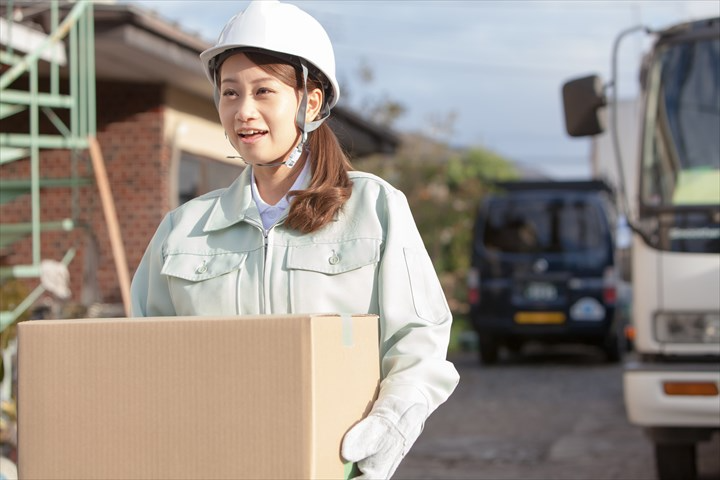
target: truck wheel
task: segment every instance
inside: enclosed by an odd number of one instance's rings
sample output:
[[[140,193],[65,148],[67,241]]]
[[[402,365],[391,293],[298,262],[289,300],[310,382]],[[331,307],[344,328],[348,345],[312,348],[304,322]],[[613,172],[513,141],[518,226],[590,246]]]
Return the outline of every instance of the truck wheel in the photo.
[[[655,443],[655,461],[659,480],[695,480],[697,476],[696,465],[696,451],[695,444],[671,443]]]
[[[479,359],[481,364],[488,365],[496,364],[498,357],[499,345],[494,338],[485,334],[481,334],[479,337],[478,350],[479,348]]]

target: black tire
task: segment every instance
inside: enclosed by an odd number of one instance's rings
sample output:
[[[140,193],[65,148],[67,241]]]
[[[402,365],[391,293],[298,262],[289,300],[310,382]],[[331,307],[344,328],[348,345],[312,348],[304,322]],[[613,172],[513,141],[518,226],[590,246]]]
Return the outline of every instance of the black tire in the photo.
[[[627,349],[624,336],[615,331],[612,331],[607,335],[602,344],[601,347],[605,356],[606,361],[610,363],[616,363],[622,360],[623,356]]]
[[[486,334],[480,334],[478,339],[479,359],[481,364],[490,365],[497,363],[499,351],[499,346],[496,340],[492,337]]]
[[[517,355],[521,353],[524,343],[522,339],[518,338],[511,338],[506,341],[505,345],[512,354]]]
[[[696,455],[696,446],[692,443],[655,443],[655,460],[658,478],[660,480],[694,480],[697,478]]]

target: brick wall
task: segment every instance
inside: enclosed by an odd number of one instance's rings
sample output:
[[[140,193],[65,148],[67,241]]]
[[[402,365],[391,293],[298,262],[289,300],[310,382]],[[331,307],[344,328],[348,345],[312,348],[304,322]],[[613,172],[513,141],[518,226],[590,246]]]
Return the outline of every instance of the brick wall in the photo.
[[[112,83],[99,81],[97,87],[98,140],[101,148],[115,203],[129,270],[132,275],[151,237],[169,206],[168,196],[170,152],[163,139],[163,87],[159,85]],[[74,200],[69,189],[43,189],[41,197],[42,221],[49,221],[72,217],[74,209],[77,213],[76,218],[83,227],[70,232],[50,232],[42,234],[42,258],[60,260],[65,252],[73,246],[78,251],[69,268],[74,303],[120,303],[122,299],[106,223],[98,189],[94,183],[79,189]],[[41,152],[41,178],[67,178],[74,167],[80,175],[94,178],[87,153],[83,152],[74,162],[66,149]],[[0,216],[3,223],[30,222],[30,196],[26,195],[0,207]],[[32,262],[30,238],[26,238],[2,250],[3,263],[8,265],[27,264]],[[29,177],[29,161],[24,160],[3,166],[0,172],[3,179]],[[28,281],[30,289],[38,282],[34,281]],[[7,130],[17,130],[10,125]],[[21,122],[22,116],[14,121]]]

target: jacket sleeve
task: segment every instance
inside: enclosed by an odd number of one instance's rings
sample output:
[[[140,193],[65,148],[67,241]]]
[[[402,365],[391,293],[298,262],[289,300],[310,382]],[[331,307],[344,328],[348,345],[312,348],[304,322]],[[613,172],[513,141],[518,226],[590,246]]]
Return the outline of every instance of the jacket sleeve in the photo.
[[[435,270],[418,230],[404,194],[397,189],[387,190],[385,214],[385,243],[379,269],[380,332],[381,366],[383,378],[379,396],[394,395],[426,406],[428,415],[447,399],[456,387],[459,377],[455,368],[446,358],[450,335],[452,316]]]
[[[133,277],[131,285],[132,317],[172,316],[176,314],[170,294],[166,277],[161,274],[164,258],[163,251],[166,239],[172,227],[170,215],[167,215],[161,223],[149,244]]]

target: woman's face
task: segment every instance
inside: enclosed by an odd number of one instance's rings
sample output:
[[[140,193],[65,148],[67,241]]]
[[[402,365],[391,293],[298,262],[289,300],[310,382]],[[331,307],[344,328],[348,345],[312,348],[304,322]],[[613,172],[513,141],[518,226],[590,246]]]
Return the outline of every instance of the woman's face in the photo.
[[[299,130],[295,123],[296,113],[300,99],[299,92],[253,63],[243,54],[237,54],[228,58],[221,67],[219,91],[220,91],[219,113],[221,121],[231,143],[244,160],[251,164],[283,162],[299,141]]]

